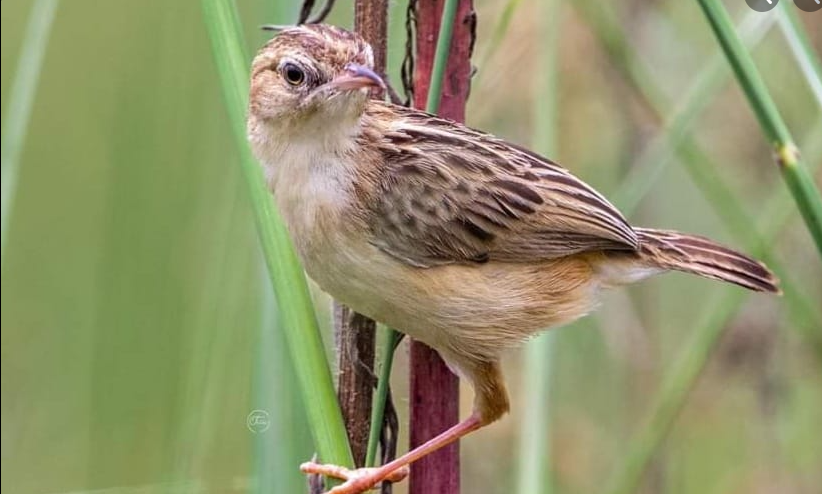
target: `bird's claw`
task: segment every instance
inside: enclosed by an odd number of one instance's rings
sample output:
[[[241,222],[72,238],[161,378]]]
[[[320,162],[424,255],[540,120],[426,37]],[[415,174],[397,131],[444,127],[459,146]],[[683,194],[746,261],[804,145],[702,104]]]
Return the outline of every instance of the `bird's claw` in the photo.
[[[360,494],[373,488],[382,481],[397,482],[403,480],[409,474],[409,467],[403,466],[387,473],[381,468],[369,468],[349,469],[341,466],[325,464],[319,464],[312,461],[301,464],[300,469],[304,474],[325,476],[343,480],[342,484],[334,487],[325,494]]]

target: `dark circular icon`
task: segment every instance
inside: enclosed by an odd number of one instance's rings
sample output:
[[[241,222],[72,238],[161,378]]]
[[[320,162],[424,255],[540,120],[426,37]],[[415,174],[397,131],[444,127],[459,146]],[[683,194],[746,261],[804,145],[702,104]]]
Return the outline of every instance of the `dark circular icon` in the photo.
[[[779,0],[745,0],[748,6],[752,9],[759,12],[766,12],[771,10],[777,6]],[[809,1],[813,2],[816,0],[811,0]]]
[[[822,7],[822,0],[794,0],[795,5],[800,9],[806,12],[814,12],[819,11]]]

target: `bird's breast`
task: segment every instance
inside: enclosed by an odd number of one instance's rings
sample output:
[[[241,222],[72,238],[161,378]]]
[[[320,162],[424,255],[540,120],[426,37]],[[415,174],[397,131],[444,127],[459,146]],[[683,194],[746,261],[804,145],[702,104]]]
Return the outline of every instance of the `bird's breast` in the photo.
[[[359,213],[354,186],[355,176],[345,171],[352,163],[338,162],[306,153],[291,156],[278,162],[278,168],[269,169],[269,183],[308,275],[327,293],[357,311],[396,328],[440,350],[486,358],[519,341],[538,329],[568,322],[586,313],[592,308],[596,289],[590,265],[583,256],[532,264],[520,263],[453,264],[425,269],[410,265],[378,248],[367,224]]]
[[[333,235],[333,228],[343,216],[349,214],[353,204],[352,200],[353,178],[350,171],[351,166],[331,153],[318,152],[315,146],[293,144],[281,147],[278,152],[264,162],[264,169],[269,187],[273,194],[279,210],[288,227],[297,250],[303,254],[325,242]]]

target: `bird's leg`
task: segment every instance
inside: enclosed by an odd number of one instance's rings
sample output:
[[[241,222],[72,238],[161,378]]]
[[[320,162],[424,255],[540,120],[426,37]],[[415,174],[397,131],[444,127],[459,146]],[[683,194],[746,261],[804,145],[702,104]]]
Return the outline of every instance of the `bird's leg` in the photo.
[[[407,476],[409,464],[437,450],[496,420],[508,410],[508,401],[507,394],[498,364],[494,362],[461,362],[457,366],[463,376],[470,380],[475,390],[474,412],[465,420],[459,423],[402,456],[380,467],[351,470],[339,466],[318,464],[314,462],[308,462],[301,465],[301,471],[306,474],[318,474],[344,480],[344,483],[331,489],[327,494],[359,494],[372,488],[382,481],[396,482]]]
[[[374,468],[364,468],[353,470],[333,465],[324,465],[311,462],[303,463],[300,468],[304,474],[318,474],[337,478],[345,481],[344,483],[331,489],[327,494],[359,494],[372,488],[382,481],[387,480],[393,483],[407,477],[409,464],[441,448],[482,427],[483,421],[477,413],[473,413],[469,418],[455,425],[444,432],[398,458],[380,467]]]

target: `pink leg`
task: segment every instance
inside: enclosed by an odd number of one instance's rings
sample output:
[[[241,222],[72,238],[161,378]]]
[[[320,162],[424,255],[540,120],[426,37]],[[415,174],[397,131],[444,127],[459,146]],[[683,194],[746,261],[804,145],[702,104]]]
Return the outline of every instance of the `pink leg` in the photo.
[[[407,475],[407,465],[441,448],[482,427],[483,423],[478,414],[474,412],[470,417],[447,430],[411,451],[387,464],[377,468],[367,468],[352,470],[332,465],[324,465],[308,462],[301,465],[301,472],[308,474],[318,474],[346,480],[344,483],[331,489],[327,494],[359,494],[372,488],[383,480],[396,481],[400,480]]]

